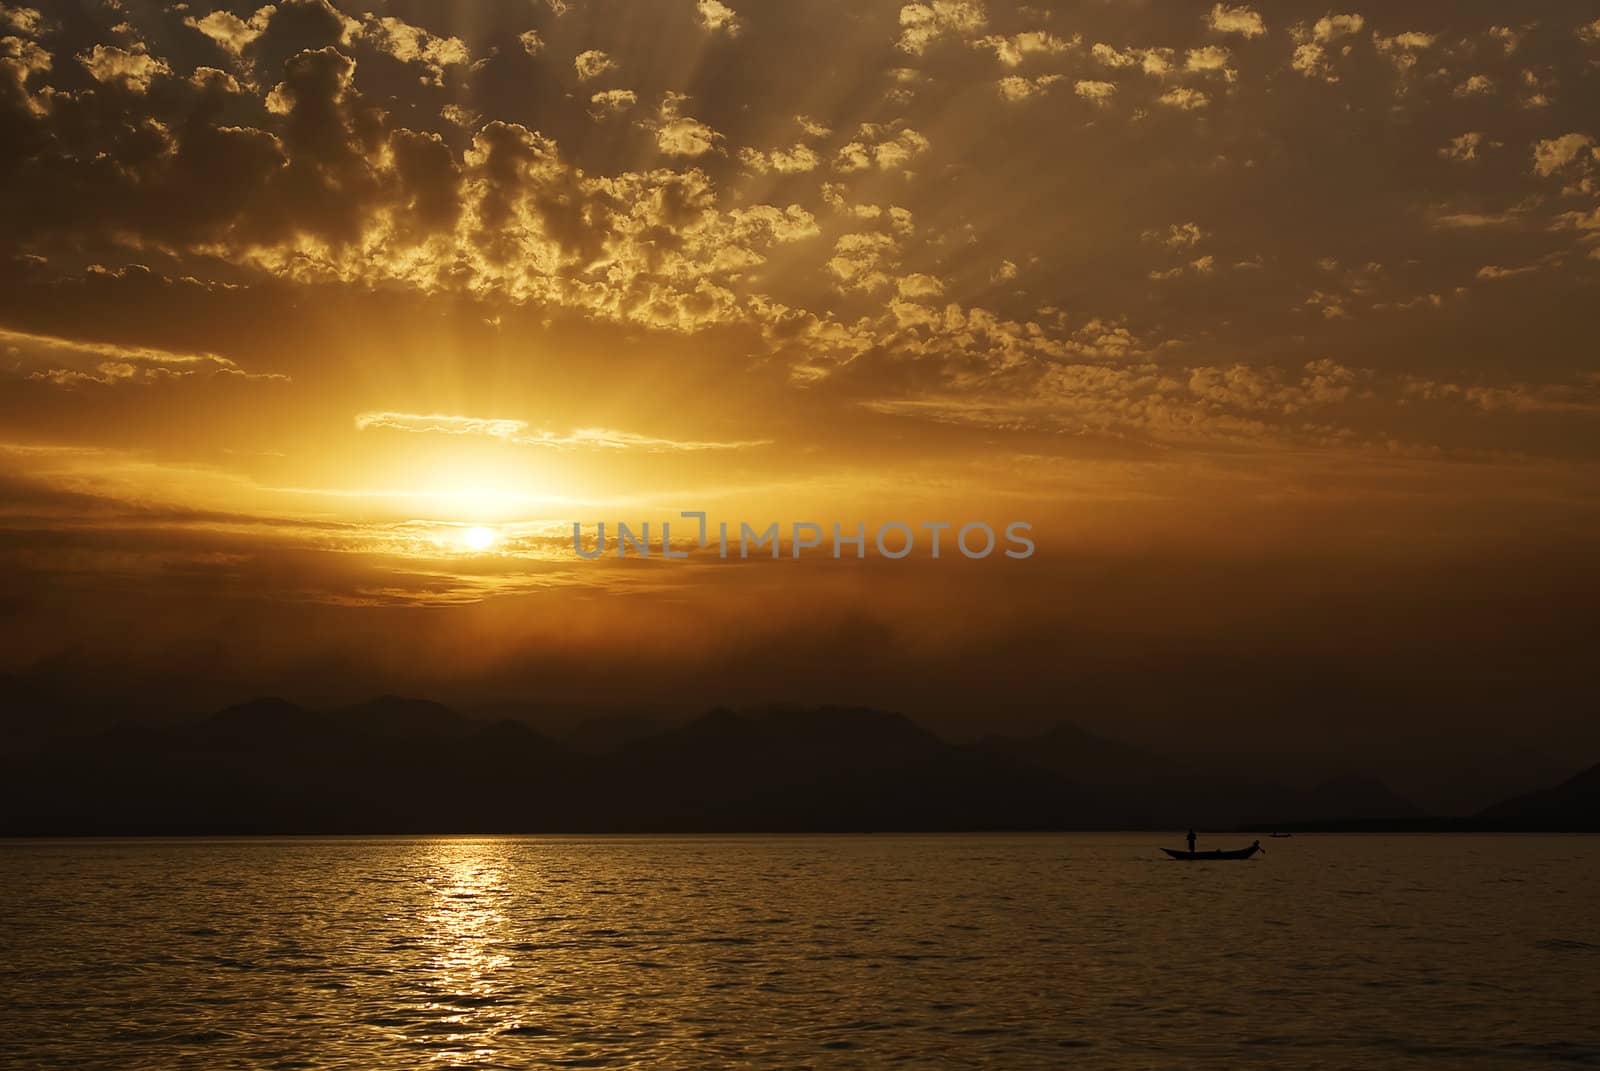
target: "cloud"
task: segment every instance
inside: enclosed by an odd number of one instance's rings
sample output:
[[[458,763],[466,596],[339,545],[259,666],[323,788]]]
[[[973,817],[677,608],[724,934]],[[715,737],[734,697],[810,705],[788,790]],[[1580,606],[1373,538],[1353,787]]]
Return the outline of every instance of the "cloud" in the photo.
[[[1469,131],[1451,139],[1449,145],[1439,150],[1439,154],[1442,158],[1459,161],[1477,160],[1480,147],[1485,144],[1486,135],[1479,131]]]
[[[1025,100],[1039,95],[1045,92],[1052,86],[1065,80],[1063,75],[1046,75],[1031,79],[1020,76],[1008,76],[999,80],[997,84],[998,91],[1003,99],[1014,102]]]
[[[844,173],[866,170],[874,166],[881,170],[890,170],[903,167],[931,147],[928,139],[914,129],[907,128],[895,129],[879,124],[865,123],[859,127],[856,138],[839,149],[834,160],[835,169]]]
[[[38,35],[44,27],[45,23],[42,14],[36,9],[24,6],[16,6],[0,3],[0,23],[21,34],[32,37]]]
[[[1191,260],[1186,263],[1164,270],[1151,270],[1146,277],[1153,281],[1165,281],[1179,278],[1187,273],[1202,275],[1211,275],[1215,268],[1215,256],[1207,254]]]
[[[1387,56],[1396,70],[1405,73],[1415,67],[1419,61],[1418,52],[1431,48],[1436,40],[1436,36],[1416,31],[1410,31],[1387,37],[1374,33],[1373,42],[1378,54]],[[1458,86],[1457,95],[1461,96],[1480,91],[1477,87],[1482,76],[1469,80],[1475,86],[1464,94]]]
[[[457,435],[484,436],[512,440],[524,435],[529,428],[525,421],[506,419],[492,419],[440,414],[415,414],[387,411],[359,413],[355,419],[356,428],[363,430],[380,429],[422,433]]]
[[[656,143],[659,150],[670,156],[698,157],[714,150],[723,136],[699,120],[681,114],[681,108],[688,98],[681,94],[667,92],[659,109],[659,122],[656,128]]]
[[[184,18],[183,23],[203,34],[235,57],[241,56],[245,49],[262,35],[276,10],[271,4],[260,8],[247,20],[225,10],[215,10],[198,19],[190,16]]]
[[[637,102],[637,96],[632,90],[620,89],[612,89],[594,93],[590,99],[590,115],[597,119],[603,119],[618,115],[633,108]]]
[[[1311,28],[1310,33],[1313,41],[1324,44],[1361,32],[1365,24],[1363,16],[1359,14],[1338,14],[1321,17]]]
[[[381,51],[401,62],[419,64],[428,72],[422,81],[435,86],[442,85],[446,67],[468,65],[472,60],[463,40],[455,37],[442,37],[393,17],[374,18],[368,15],[363,27],[364,35]]]
[[[1381,52],[1425,50],[1432,47],[1437,39],[1435,35],[1417,31],[1409,31],[1386,37],[1375,34],[1373,38],[1375,47]]]
[[[173,351],[154,347],[72,339],[0,328],[0,352],[5,353],[13,371],[29,379],[66,387],[88,384],[149,384],[167,380],[229,376],[243,380],[286,381],[288,377],[276,373],[249,373],[232,360],[213,353]]]
[[[1144,73],[1154,76],[1161,76],[1172,72],[1174,52],[1171,48],[1134,48],[1120,50],[1106,43],[1096,43],[1091,48],[1090,53],[1092,58],[1101,65],[1117,69],[1139,67]]]
[[[1157,102],[1163,105],[1187,111],[1207,107],[1210,103],[1209,99],[1205,93],[1188,87],[1173,87],[1159,97]]]
[[[1228,66],[1230,55],[1229,49],[1218,46],[1204,46],[1190,51],[1186,54],[1184,69],[1189,72],[1206,74],[1220,73],[1230,82],[1236,80],[1238,72]]]
[[[1442,212],[1434,214],[1429,225],[1437,229],[1477,229],[1510,227],[1518,224],[1522,218],[1521,213],[1514,211],[1485,213],[1481,212]],[[1442,154],[1449,150],[1440,150]]]
[[[742,27],[741,21],[733,10],[718,0],[697,0],[697,10],[702,26],[712,32],[723,32],[730,36],[737,36]]]
[[[977,4],[922,4],[898,27],[865,20],[829,32],[876,34],[854,45],[901,57],[871,79],[857,107],[796,116],[796,97],[662,96],[638,43],[599,27],[577,39],[540,24],[554,51],[568,39],[650,86],[623,90],[619,76],[509,103],[497,79],[561,78],[547,63],[525,63],[527,22],[462,31],[459,51],[442,23],[344,19],[316,0],[287,0],[271,9],[172,13],[155,58],[123,31],[104,37],[106,82],[84,74],[93,38],[75,39],[62,60],[15,37],[0,47],[5,132],[21,166],[0,165],[9,201],[38,207],[3,224],[13,256],[38,256],[41,279],[71,274],[69,251],[119,264],[134,256],[247,289],[281,285],[309,304],[330,293],[409,295],[422,305],[459,301],[476,323],[583,324],[586,330],[706,331],[705,346],[741,348],[778,379],[834,380],[839,392],[913,390],[978,369],[1015,369],[1093,346],[1075,331],[1108,309],[1160,365],[1197,346],[1244,353],[1257,332],[1316,346],[1323,317],[1350,316],[1336,342],[1386,352],[1378,320],[1360,313],[1440,294],[1467,319],[1487,312],[1450,296],[1480,268],[1537,264],[1552,278],[1583,278],[1596,167],[1589,133],[1562,133],[1584,63],[1546,48],[1558,37],[1575,56],[1570,26],[1523,27],[1512,63],[1488,17],[1453,24],[1448,36],[1378,34],[1357,14],[1273,21],[1274,45],[1257,32],[1254,6],[1207,3],[1175,21],[1057,16],[1051,21]],[[930,123],[954,99],[982,108],[1039,156],[1032,180],[1005,166],[1005,155],[967,153],[958,123],[945,146]],[[1334,151],[1361,134],[1358,116],[1382,113],[1416,133],[1409,152],[1388,143],[1365,155]],[[1237,206],[1204,196],[1207,223],[1162,224],[1142,243],[1141,230],[1192,199],[1199,174],[1239,190]],[[1475,69],[1497,84],[1501,100],[1475,101],[1471,123],[1438,111]],[[755,8],[738,41],[705,42],[729,59],[767,62]],[[1333,249],[1353,265],[1370,258],[1396,265],[1392,281],[1309,267]],[[1307,86],[1285,69],[1299,47],[1315,49],[1319,72],[1344,84]],[[1515,107],[1534,87],[1559,103],[1542,130]],[[1425,57],[1408,99],[1388,71],[1397,53]],[[1355,204],[1340,193],[1391,175],[1395,197]],[[1475,251],[1464,265],[1435,232],[1471,230]],[[929,278],[953,295],[993,294],[994,309],[962,306],[926,289]],[[1492,150],[1500,142],[1533,151],[1533,174]],[[1026,307],[1050,294],[1076,294],[1070,309],[1044,313]],[[1057,174],[1071,191],[1071,212],[1052,199],[1041,175]],[[678,28],[696,32],[699,8],[683,0]],[[1225,118],[1226,146],[1193,139]],[[1245,291],[1234,267],[1259,266]],[[1072,151],[1050,137],[1070,127]],[[1179,285],[1146,286],[1150,271]],[[1529,327],[1544,346],[1554,328]],[[1237,313],[1248,293],[1256,316]]]
[[[452,103],[448,103],[442,106],[440,114],[444,121],[464,129],[474,129],[481,125],[482,121],[481,114],[469,108]]]
[[[914,273],[896,280],[897,293],[902,297],[914,300],[920,300],[937,297],[943,294],[944,286],[936,277],[921,273]]]
[[[1484,413],[1600,415],[1600,379],[1590,376],[1575,383],[1538,384],[1516,383],[1504,386],[1442,382],[1420,377],[1409,377],[1404,384],[1405,394],[1431,402],[1459,401],[1471,405]]]
[[[1267,31],[1263,18],[1258,12],[1246,5],[1234,6],[1216,3],[1207,17],[1207,26],[1214,31],[1226,34],[1235,34],[1248,38],[1263,36]]]
[[[801,128],[804,135],[811,138],[825,138],[831,135],[832,131],[829,126],[813,118],[803,115],[794,116],[795,121]]]
[[[171,69],[165,60],[149,55],[140,44],[131,51],[114,46],[95,45],[92,49],[78,57],[80,62],[97,82],[118,85],[132,93],[143,94],[148,91],[154,77],[171,75]]]
[[[1489,37],[1499,43],[1505,55],[1510,55],[1516,51],[1526,35],[1506,26],[1491,26],[1488,32]]]
[[[1074,90],[1077,95],[1098,105],[1108,104],[1116,92],[1116,84],[1107,81],[1081,80],[1075,83]]]
[[[574,59],[574,66],[580,81],[588,81],[617,69],[618,64],[605,52],[594,48],[577,54]]]
[[[1192,248],[1206,236],[1204,231],[1193,221],[1170,225],[1165,232],[1158,230],[1147,230],[1142,233],[1142,240],[1158,243],[1172,250],[1180,250]]]
[[[1131,50],[1123,51],[1103,42],[1097,42],[1091,48],[1091,56],[1102,65],[1114,68],[1126,68],[1138,65],[1140,61],[1137,53]]]
[[[1081,38],[1063,39],[1047,31],[1028,31],[1009,36],[991,35],[971,41],[972,47],[992,49],[1000,63],[1007,67],[1019,67],[1029,56],[1059,54],[1081,47]]]
[[[1307,362],[1300,370],[1297,378],[1289,379],[1276,367],[1256,367],[1240,364],[1224,367],[1196,367],[1190,373],[1187,385],[1189,393],[1208,404],[1246,412],[1269,413],[1290,416],[1309,408],[1339,404],[1349,399],[1362,379],[1358,372],[1326,358]]]
[[[843,234],[835,243],[834,254],[826,263],[826,268],[836,280],[841,289],[869,292],[888,286],[891,281],[889,270],[897,262],[900,251],[898,243],[893,236],[879,232]]]
[[[1339,77],[1333,68],[1329,47],[1345,38],[1358,34],[1366,24],[1363,16],[1356,14],[1330,14],[1319,19],[1313,24],[1299,24],[1293,27],[1291,33],[1297,44],[1291,59],[1291,68],[1302,75],[1332,84],[1339,82]],[[1347,44],[1337,50],[1346,55],[1350,50]]]
[[[1535,174],[1544,177],[1550,176],[1576,161],[1593,154],[1589,152],[1595,144],[1594,138],[1587,134],[1573,132],[1551,139],[1544,139],[1535,144],[1533,157]]]
[[[781,174],[793,174],[813,171],[820,165],[821,159],[815,150],[803,143],[797,143],[789,149],[776,149],[766,152],[747,147],[739,150],[738,156],[742,164],[753,173],[762,174],[772,171]]]
[[[388,411],[358,413],[354,425],[360,430],[383,430],[422,434],[435,434],[493,438],[512,444],[564,449],[636,450],[649,453],[718,451],[746,449],[769,445],[772,440],[713,441],[660,438],[600,427],[576,428],[564,433],[532,429],[525,421],[500,418],[485,418],[440,414],[417,414]]]
[[[1538,266],[1531,265],[1514,268],[1508,268],[1497,265],[1485,265],[1476,272],[1476,278],[1485,281],[1495,281],[1532,273],[1538,271]]]
[[[1291,68],[1305,77],[1319,79],[1331,83],[1338,82],[1338,77],[1334,72],[1322,45],[1312,42],[1298,44],[1291,59]]]
[[[1574,230],[1582,232],[1600,231],[1600,205],[1587,212],[1564,212],[1558,215],[1551,225],[1551,230]]]
[[[983,6],[975,0],[931,0],[927,3],[913,3],[902,6],[899,16],[901,31],[897,46],[902,50],[913,55],[921,55],[933,43],[943,37],[955,35],[964,36],[973,34],[985,27],[987,19]]]

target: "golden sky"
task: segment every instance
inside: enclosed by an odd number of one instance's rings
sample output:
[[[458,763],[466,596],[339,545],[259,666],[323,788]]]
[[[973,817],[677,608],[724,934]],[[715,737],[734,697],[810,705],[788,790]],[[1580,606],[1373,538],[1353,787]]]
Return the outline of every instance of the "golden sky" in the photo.
[[[1471,640],[1504,658],[1502,680],[1531,672],[1495,631],[1515,617],[1560,648],[1565,594],[1587,589],[1599,481],[1600,21],[1584,3],[1395,2],[1336,13],[1308,4],[859,2],[698,0],[211,5],[4,0],[0,14],[0,556],[8,669],[320,693],[387,687],[628,699],[670,688],[697,699],[814,697],[934,706],[1000,693],[1048,706],[1053,688],[1143,666],[1153,644],[1191,659],[1221,643],[1230,658],[1371,659],[1377,676],[1444,656],[1462,612],[1485,614]],[[683,509],[749,522],[1031,521],[1040,554],[1025,562],[584,563],[570,554],[570,522],[671,520]],[[952,659],[982,667],[970,689],[949,692]]]

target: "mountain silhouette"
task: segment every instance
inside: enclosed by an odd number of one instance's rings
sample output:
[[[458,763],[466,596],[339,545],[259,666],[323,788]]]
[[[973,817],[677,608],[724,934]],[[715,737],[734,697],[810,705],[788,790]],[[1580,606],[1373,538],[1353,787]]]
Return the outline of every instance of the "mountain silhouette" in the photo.
[[[1518,796],[1486,809],[1476,816],[1479,821],[1492,828],[1513,830],[1530,829],[1557,831],[1600,831],[1600,765],[1596,765],[1553,787]]]
[[[394,738],[441,737],[458,737],[472,734],[480,723],[471,720],[444,705],[430,700],[385,695],[374,699],[334,711],[331,716],[342,723],[347,730]]]
[[[1207,769],[1180,756],[1161,755],[1062,723],[1038,733],[953,743],[901,714],[863,708],[715,710],[672,726],[633,720],[589,730],[582,721],[563,721],[563,739],[516,717],[468,715],[432,700],[387,696],[321,712],[278,698],[259,699],[186,720],[99,726],[80,732],[5,735],[0,744],[0,833],[331,833],[1011,830],[1281,826],[1441,827],[1381,782],[1351,773],[1305,789]],[[1555,789],[1520,797],[1448,828],[1593,828],[1600,770],[1592,770]]]
[[[1220,828],[1264,824],[1312,823],[1334,819],[1409,819],[1422,817],[1423,811],[1375,779],[1351,775],[1328,780],[1309,790],[1296,790],[1264,779],[1208,770],[1183,757],[1160,754],[1101,737],[1064,722],[1040,734],[1026,737],[989,736],[978,742],[978,748],[1050,770],[1079,785],[1094,789],[1104,805],[1126,816],[1131,826],[1158,828],[1193,826]]]
[[[1076,787],[1039,769],[950,745],[902,715],[857,708],[827,708],[806,711],[778,710],[747,714],[718,709],[676,728],[626,745],[608,761],[620,778],[653,801],[643,828],[732,830],[756,825],[773,830],[973,829],[1086,827],[1101,820],[1093,802]]]

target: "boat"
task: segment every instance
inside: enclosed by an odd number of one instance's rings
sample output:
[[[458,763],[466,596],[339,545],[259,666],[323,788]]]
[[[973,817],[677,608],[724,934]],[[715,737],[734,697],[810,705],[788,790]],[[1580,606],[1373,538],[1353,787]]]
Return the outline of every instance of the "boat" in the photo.
[[[1248,859],[1265,850],[1257,842],[1243,849],[1198,851],[1192,852],[1166,848],[1160,849],[1173,859],[1187,861],[1226,860],[1239,860]]]
[[[1280,839],[1291,838],[1294,834],[1290,832],[1272,832],[1269,836],[1274,839]]]

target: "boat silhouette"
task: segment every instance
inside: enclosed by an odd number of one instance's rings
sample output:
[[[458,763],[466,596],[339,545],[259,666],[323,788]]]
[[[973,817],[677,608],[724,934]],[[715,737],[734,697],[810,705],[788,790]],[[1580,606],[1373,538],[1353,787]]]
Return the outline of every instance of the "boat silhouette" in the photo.
[[[1248,859],[1259,853],[1264,853],[1265,850],[1258,841],[1245,848],[1230,850],[1187,851],[1165,848],[1160,849],[1173,859],[1187,861],[1226,860],[1239,860]]]

